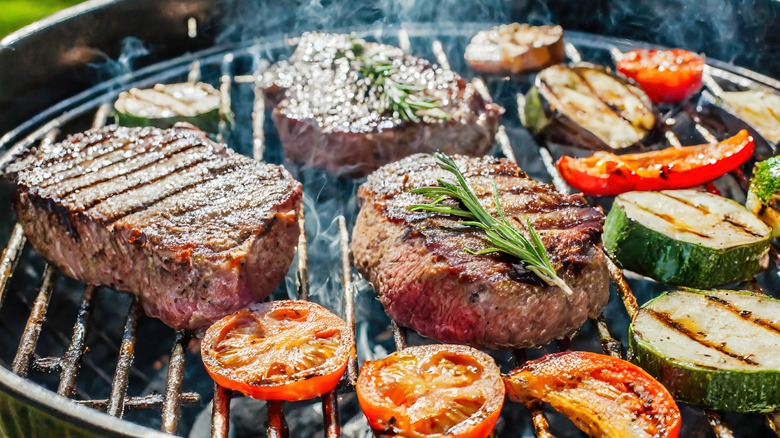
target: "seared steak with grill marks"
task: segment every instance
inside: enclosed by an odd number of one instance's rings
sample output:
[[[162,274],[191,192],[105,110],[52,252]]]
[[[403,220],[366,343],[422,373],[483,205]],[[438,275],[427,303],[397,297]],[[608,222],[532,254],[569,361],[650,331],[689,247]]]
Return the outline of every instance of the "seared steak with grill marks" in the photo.
[[[232,152],[189,125],[169,129],[109,127],[71,136],[61,143],[42,145],[8,168],[16,183],[15,205],[26,236],[36,251],[68,276],[93,284],[104,285],[137,295],[148,315],[158,318],[173,328],[197,329],[269,295],[283,278],[292,259],[299,232],[297,214],[302,195],[301,185],[283,168],[259,162]]]
[[[404,54],[402,50],[396,47],[366,42],[351,35],[307,33],[301,37],[296,50],[289,60],[274,65],[265,76],[265,96],[275,106],[273,120],[279,134],[287,160],[322,168],[339,175],[362,176],[385,164],[414,153],[440,151],[453,154],[483,155],[492,148],[503,108],[488,101],[459,75],[431,64],[425,60]],[[384,62],[393,66],[387,80],[416,88],[409,100],[436,100],[440,105],[436,111],[418,111],[419,120],[404,120],[388,106],[381,96],[381,88],[373,83],[362,70],[367,60]]]
[[[507,217],[522,231],[526,214],[538,232],[558,273],[575,292],[570,296],[558,288],[548,286],[522,267],[518,260],[503,254],[473,255],[464,249],[480,250],[488,245],[481,230],[463,227],[459,218],[427,212],[411,212],[409,205],[427,203],[431,200],[408,192],[414,188],[438,185],[438,179],[455,180],[452,175],[440,169],[431,155],[418,154],[381,168],[370,176],[357,192],[362,205],[353,234],[351,246],[357,266],[373,283],[389,316],[398,323],[439,341],[463,343],[482,348],[520,348],[541,345],[570,334],[607,304],[609,293],[609,276],[599,242],[604,218],[600,210],[589,207],[582,196],[560,194],[548,185],[531,180],[515,163],[490,157],[472,158],[459,156],[453,157],[484,206],[493,215],[497,214],[492,199],[492,179],[499,188],[501,205]]]

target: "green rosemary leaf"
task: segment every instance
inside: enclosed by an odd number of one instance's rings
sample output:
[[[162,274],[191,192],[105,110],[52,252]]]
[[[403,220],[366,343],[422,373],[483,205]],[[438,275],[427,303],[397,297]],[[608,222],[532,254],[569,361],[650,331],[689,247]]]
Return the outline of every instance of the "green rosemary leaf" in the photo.
[[[494,180],[492,198],[499,217],[494,217],[481,205],[478,198],[453,159],[445,154],[437,152],[434,155],[440,168],[453,174],[457,178],[457,183],[439,179],[440,187],[425,187],[412,190],[412,193],[420,194],[435,200],[429,204],[418,204],[410,206],[411,211],[427,211],[451,215],[467,219],[460,223],[464,226],[478,228],[484,231],[486,239],[492,246],[476,251],[469,248],[463,249],[470,254],[480,255],[501,252],[518,258],[526,268],[550,286],[557,286],[567,294],[573,294],[572,290],[558,275],[551,263],[549,257],[538,233],[534,228],[529,218],[525,216],[525,223],[530,239],[512,225],[501,207],[497,185]],[[449,197],[459,202],[465,208],[458,208],[441,204],[445,197]]]

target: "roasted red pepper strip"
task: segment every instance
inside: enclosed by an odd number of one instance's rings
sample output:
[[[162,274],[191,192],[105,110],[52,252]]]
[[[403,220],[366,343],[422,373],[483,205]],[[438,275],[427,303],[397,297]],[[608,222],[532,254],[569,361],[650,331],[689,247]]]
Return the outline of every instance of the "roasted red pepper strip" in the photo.
[[[708,144],[618,156],[607,152],[598,152],[592,156],[578,159],[564,156],[558,161],[557,166],[561,174],[568,184],[586,194],[598,196],[614,196],[628,191],[680,189],[693,187],[713,180],[735,169],[752,157],[754,149],[754,140],[745,129],[734,136],[716,144]]]
[[[590,436],[616,438],[678,438],[681,422],[681,415],[678,407],[669,392],[658,382],[636,365],[614,357],[594,353],[577,351],[551,354],[527,363],[505,376],[504,380],[510,400],[526,403],[545,402],[568,417],[582,430]]]
[[[705,57],[682,49],[659,50],[651,49],[639,49],[625,53],[616,64],[619,72],[637,81],[652,101],[656,103],[670,103],[679,102],[687,99],[701,88]]]

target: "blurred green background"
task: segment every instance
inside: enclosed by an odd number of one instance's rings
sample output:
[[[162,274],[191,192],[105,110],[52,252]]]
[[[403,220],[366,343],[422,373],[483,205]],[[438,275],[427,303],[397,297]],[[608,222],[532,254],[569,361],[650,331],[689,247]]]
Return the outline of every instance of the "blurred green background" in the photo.
[[[57,11],[79,3],[84,0],[0,0],[0,38],[24,26],[40,19]]]

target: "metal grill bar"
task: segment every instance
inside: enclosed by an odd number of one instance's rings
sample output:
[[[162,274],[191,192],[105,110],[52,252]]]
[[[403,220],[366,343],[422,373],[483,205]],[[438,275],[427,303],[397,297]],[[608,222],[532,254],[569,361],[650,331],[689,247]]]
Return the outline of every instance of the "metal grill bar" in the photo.
[[[185,361],[185,347],[188,337],[183,330],[177,331],[169,363],[166,385],[165,394],[162,407],[162,431],[173,435],[176,431],[180,417],[180,409],[182,400],[181,395]]]
[[[616,265],[612,260],[609,255],[605,253],[605,257],[608,269],[611,277],[616,286],[628,314],[631,320],[634,319],[639,310],[639,307],[635,297],[630,287],[623,276],[623,270]]]
[[[299,234],[297,250],[298,252],[298,268],[296,273],[297,291],[298,299],[304,300],[308,300],[308,265],[307,261],[308,257],[307,240],[305,230],[305,224],[304,209],[302,205],[299,212],[299,218],[298,222],[300,234]]]
[[[268,413],[267,417],[266,426],[267,433],[266,434],[268,438],[286,438],[290,435],[283,411],[283,401],[268,401],[267,404]]]
[[[150,395],[135,397],[126,397],[124,401],[124,407],[125,411],[130,410],[136,410],[159,409],[163,406],[164,395],[155,393]],[[89,400],[73,400],[73,402],[79,404],[91,407],[91,408],[106,411],[109,404],[109,399],[91,399]],[[196,404],[200,402],[200,394],[193,392],[186,392],[181,395],[183,404]]]
[[[234,58],[233,53],[228,53],[223,58],[221,69],[220,85],[219,87],[220,93],[219,122],[217,138],[218,142],[224,142],[228,134],[228,118],[231,113],[231,100],[232,66]]]
[[[214,386],[214,396],[212,402],[211,431],[211,438],[227,438],[229,434],[229,422],[231,391],[215,383]]]
[[[134,359],[134,355],[136,336],[136,330],[141,311],[140,304],[137,298],[133,297],[129,310],[125,325],[116,368],[107,405],[107,414],[121,418],[123,415],[130,368]]]
[[[354,301],[354,289],[352,281],[352,267],[350,262],[349,239],[349,234],[346,225],[345,217],[340,215],[337,219],[339,231],[342,269],[342,273],[344,308],[345,319],[350,331],[354,337],[356,330],[355,312]],[[356,357],[353,353],[350,357],[347,370],[347,377],[350,384],[354,386],[356,384],[358,373],[358,366]]]
[[[15,269],[18,263],[21,253],[26,242],[26,238],[22,226],[17,223],[14,227],[8,243],[2,254],[2,261],[0,261],[0,307],[2,306],[5,292]]]
[[[44,270],[42,283],[31,313],[20,341],[20,346],[14,359],[12,365],[12,371],[20,376],[25,377],[30,367],[31,358],[37,343],[46,314],[53,287],[53,281],[55,269],[47,264]]]
[[[252,121],[253,143],[253,157],[257,160],[262,161],[264,156],[265,144],[264,126],[265,122],[265,101],[263,96],[263,92],[261,84],[261,76],[260,71],[255,72],[254,85],[254,92],[255,96],[253,104]]]
[[[622,344],[611,335],[609,328],[607,324],[603,313],[600,313],[594,320],[598,331],[603,352],[608,355],[618,358],[622,358]]]
[[[440,40],[434,40],[432,44],[432,50],[435,58],[437,62],[443,69],[448,70],[452,70],[447,56],[445,52],[442,44]]]
[[[399,351],[407,347],[406,328],[398,325],[395,321],[391,321],[391,325],[392,329],[394,342],[396,347],[396,350]]]
[[[330,438],[338,438],[341,434],[341,429],[337,401],[337,395],[335,390],[322,395],[323,416],[325,429],[325,437]]]
[[[83,293],[81,305],[79,309],[76,321],[74,325],[72,339],[68,349],[62,359],[62,370],[58,387],[57,393],[64,396],[69,396],[73,393],[76,378],[85,347],[86,335],[88,330],[91,317],[92,303],[92,298],[96,287],[91,285],[86,285]]]

